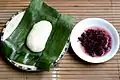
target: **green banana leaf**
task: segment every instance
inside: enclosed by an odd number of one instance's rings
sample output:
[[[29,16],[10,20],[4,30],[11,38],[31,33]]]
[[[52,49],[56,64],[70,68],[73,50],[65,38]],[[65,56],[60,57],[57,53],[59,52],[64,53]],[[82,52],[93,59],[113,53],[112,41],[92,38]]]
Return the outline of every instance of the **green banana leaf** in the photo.
[[[40,69],[43,70],[49,70],[53,63],[57,60],[63,49],[66,42],[67,41],[73,27],[74,23],[74,18],[70,16],[61,14],[57,11],[46,4],[41,0],[32,0],[30,4],[26,10],[24,15],[21,21],[17,27],[12,33],[6,40],[2,42],[2,51],[6,57],[10,59],[11,60],[27,65],[31,65],[35,66]],[[52,26],[52,31],[49,37],[44,50],[41,52],[32,52],[31,49],[30,51],[26,45],[26,39],[34,24],[42,20],[46,20],[51,22]]]

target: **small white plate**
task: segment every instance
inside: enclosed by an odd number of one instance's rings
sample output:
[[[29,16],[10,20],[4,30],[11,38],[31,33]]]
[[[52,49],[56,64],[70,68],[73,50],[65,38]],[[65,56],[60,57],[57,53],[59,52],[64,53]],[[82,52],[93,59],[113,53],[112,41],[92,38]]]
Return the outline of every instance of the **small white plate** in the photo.
[[[107,61],[113,57],[117,52],[119,48],[119,36],[117,31],[113,25],[107,21],[103,19],[99,18],[89,18],[85,19],[76,24],[71,33],[70,40],[73,51],[82,59],[88,62],[93,63],[101,63]],[[108,53],[103,56],[99,57],[92,57],[85,53],[83,48],[82,47],[82,46],[78,40],[78,36],[79,38],[83,32],[87,29],[91,27],[96,27],[105,29],[110,35],[112,40],[112,45],[111,49]]]

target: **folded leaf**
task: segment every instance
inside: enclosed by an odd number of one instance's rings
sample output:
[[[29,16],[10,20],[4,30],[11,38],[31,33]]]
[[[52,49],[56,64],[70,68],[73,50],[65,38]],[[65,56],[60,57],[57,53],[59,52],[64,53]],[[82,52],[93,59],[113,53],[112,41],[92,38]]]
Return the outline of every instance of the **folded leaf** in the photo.
[[[32,0],[28,8],[27,8],[25,13],[21,21],[17,27],[10,36],[6,40],[2,42],[2,51],[3,51],[5,56],[10,59],[23,64],[29,65],[33,65],[43,70],[49,70],[52,65],[57,59],[61,53],[66,42],[67,41],[72,29],[73,25],[73,20],[74,20],[71,16],[65,15],[60,14],[59,12],[47,5],[41,0]],[[45,49],[41,52],[37,52],[37,53],[30,51],[26,45],[26,39],[34,24],[42,20],[46,20],[50,22],[51,22],[52,26],[52,30],[47,42],[46,45]]]

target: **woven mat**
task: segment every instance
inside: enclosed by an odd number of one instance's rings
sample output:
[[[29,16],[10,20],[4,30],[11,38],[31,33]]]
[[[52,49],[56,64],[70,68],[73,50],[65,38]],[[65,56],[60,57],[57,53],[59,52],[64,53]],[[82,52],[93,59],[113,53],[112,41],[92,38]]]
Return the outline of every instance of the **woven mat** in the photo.
[[[70,48],[69,50],[62,59],[63,60],[60,60],[58,65],[54,68],[52,69],[48,72],[26,72],[18,70],[14,67],[11,66],[3,60],[3,59],[0,55],[0,80],[120,80],[120,54],[119,50],[118,52],[112,59],[107,62],[100,64],[93,64],[87,63],[78,58]],[[59,11],[64,14],[68,14],[72,15],[76,18],[76,22],[89,17],[98,17],[103,18],[111,22],[117,29],[119,33],[120,27],[120,0],[45,0],[46,3]],[[14,14],[19,11],[20,11],[28,6],[29,2],[29,0],[0,0],[0,30],[2,30],[4,26],[6,21]]]

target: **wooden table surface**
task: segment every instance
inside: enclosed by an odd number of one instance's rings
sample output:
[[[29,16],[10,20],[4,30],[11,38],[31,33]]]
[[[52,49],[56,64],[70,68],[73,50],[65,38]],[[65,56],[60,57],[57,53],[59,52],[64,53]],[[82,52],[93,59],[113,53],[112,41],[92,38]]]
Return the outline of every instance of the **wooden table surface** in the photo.
[[[63,60],[60,60],[58,65],[54,68],[52,69],[48,72],[27,72],[18,70],[11,66],[6,62],[5,62],[1,56],[0,57],[0,80],[120,80],[120,51],[110,60],[107,62],[100,64],[90,64],[83,61],[77,57],[71,49],[69,49],[69,50],[62,59]],[[120,0],[45,0],[46,3],[59,11],[64,14],[69,14],[75,17],[77,22],[83,19],[91,17],[96,17],[103,18],[107,20],[113,24],[119,32],[120,28]],[[2,30],[5,23],[12,15],[21,10],[26,8],[30,2],[28,1],[30,0],[0,0],[0,30]]]

